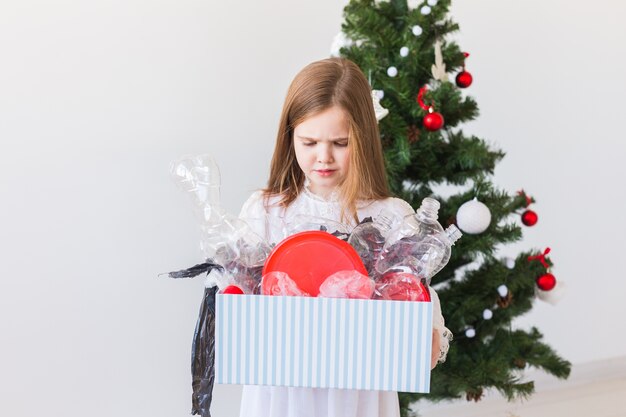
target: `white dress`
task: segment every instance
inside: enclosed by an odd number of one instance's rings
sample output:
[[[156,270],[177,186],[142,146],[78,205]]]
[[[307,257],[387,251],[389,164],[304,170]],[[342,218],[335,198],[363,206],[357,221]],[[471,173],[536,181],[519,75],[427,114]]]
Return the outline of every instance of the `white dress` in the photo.
[[[261,386],[244,386],[242,395],[240,417],[400,417],[397,392],[381,391]],[[312,193],[305,187],[303,191],[290,206],[285,209],[275,204],[279,198],[270,199],[267,208],[264,204],[263,197],[260,191],[254,193],[243,206],[239,217],[249,223],[253,230],[270,242],[275,243],[284,238],[282,227],[299,215],[304,214],[336,221],[340,221],[341,207],[337,197],[325,200]],[[383,208],[395,216],[403,217],[414,212],[411,206],[403,200],[394,197],[362,204],[356,208],[359,221],[369,216],[376,217]],[[446,333],[438,297],[432,289],[434,327],[439,329],[441,335]],[[442,337],[443,349],[447,350],[447,340]],[[354,227],[355,223],[348,226]]]

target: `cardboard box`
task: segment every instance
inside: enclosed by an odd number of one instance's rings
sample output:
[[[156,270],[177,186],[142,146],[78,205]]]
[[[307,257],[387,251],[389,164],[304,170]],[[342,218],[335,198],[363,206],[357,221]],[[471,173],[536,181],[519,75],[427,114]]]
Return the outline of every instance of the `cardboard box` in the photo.
[[[379,390],[429,393],[432,332],[432,304],[428,302],[410,302],[394,301],[218,294],[216,300],[215,383],[232,384]]]

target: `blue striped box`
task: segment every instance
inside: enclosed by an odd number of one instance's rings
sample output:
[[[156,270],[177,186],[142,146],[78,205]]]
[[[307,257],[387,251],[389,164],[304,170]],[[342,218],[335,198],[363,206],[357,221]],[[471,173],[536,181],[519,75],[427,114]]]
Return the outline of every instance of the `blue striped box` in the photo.
[[[430,365],[432,334],[432,305],[428,302],[408,302],[394,301],[217,294],[216,307],[215,382],[223,384],[266,385],[281,386],[381,390],[428,393],[430,382]]]

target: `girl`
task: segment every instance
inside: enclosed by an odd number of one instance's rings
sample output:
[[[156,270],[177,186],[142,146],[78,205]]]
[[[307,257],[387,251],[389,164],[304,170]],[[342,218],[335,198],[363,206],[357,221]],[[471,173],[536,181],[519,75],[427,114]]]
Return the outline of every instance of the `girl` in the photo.
[[[345,59],[333,58],[315,62],[305,67],[295,78],[289,88],[280,120],[267,188],[253,194],[243,206],[240,216],[270,242],[279,242],[282,237],[282,227],[301,214],[309,215],[338,221],[353,227],[362,219],[369,216],[376,217],[382,209],[401,217],[415,213],[410,205],[401,199],[390,197],[386,179],[382,149],[369,84],[357,65]],[[255,386],[244,386],[240,417],[323,417],[396,417],[400,416],[397,392]],[[445,328],[437,294],[431,289],[434,311],[433,351],[432,366],[444,358],[447,351],[449,331]]]

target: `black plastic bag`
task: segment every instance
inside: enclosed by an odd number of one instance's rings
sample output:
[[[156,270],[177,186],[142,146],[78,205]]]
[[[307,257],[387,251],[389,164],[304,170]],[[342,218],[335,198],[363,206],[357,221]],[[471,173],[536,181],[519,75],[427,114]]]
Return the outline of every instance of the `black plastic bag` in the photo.
[[[212,400],[212,393],[214,384],[215,370],[214,366],[215,356],[215,301],[218,288],[214,287],[205,288],[203,299],[200,309],[192,343],[192,360],[191,364],[192,378],[192,407],[191,414],[206,417],[210,417],[210,407]],[[181,271],[170,272],[168,276],[172,278],[192,278],[203,273],[209,274],[214,269],[223,269],[221,266],[210,262],[206,262]]]

